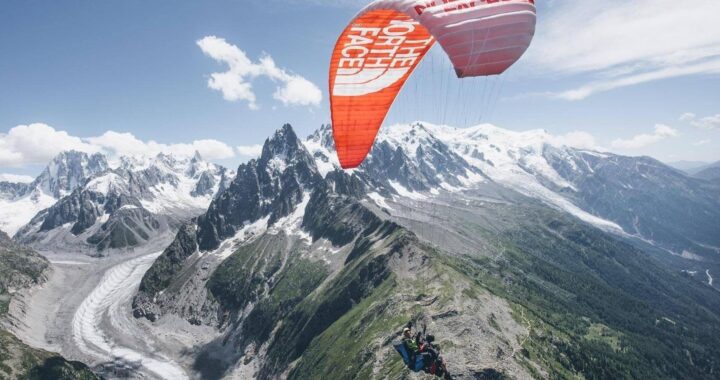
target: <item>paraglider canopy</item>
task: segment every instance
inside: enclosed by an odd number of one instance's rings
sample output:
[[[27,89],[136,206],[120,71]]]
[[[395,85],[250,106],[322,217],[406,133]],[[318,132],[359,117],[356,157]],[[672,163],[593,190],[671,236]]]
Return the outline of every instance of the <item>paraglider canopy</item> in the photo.
[[[332,56],[330,68],[330,91],[333,132],[340,163],[346,169],[359,166],[370,151],[378,131],[398,93],[413,71],[437,40],[449,57],[459,78],[502,74],[521,57],[529,46],[535,31],[536,14],[534,0],[376,0],[361,11],[344,30],[337,42]]]

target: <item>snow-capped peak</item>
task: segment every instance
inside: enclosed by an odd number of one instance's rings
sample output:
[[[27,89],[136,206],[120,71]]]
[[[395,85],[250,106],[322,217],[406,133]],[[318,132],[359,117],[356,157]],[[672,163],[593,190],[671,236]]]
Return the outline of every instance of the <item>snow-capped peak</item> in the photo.
[[[141,202],[146,209],[156,214],[197,213],[207,207],[215,194],[230,181],[234,173],[218,165],[203,160],[198,152],[192,157],[177,157],[171,154],[161,153],[153,157],[121,157],[119,166],[116,170],[131,178],[129,192],[139,197]]]
[[[58,199],[69,194],[78,187],[83,185],[88,178],[108,170],[108,164],[106,158],[101,154],[88,155],[86,152],[68,151],[60,154],[53,159],[36,179],[30,183],[19,186],[14,186],[13,191],[0,191],[0,229],[12,236],[24,225],[30,221],[38,212],[51,206],[56,203]]]
[[[105,195],[107,195],[112,192],[116,192],[120,193],[127,192],[128,186],[127,181],[119,175],[113,172],[109,172],[98,176],[90,180],[84,187],[86,190],[91,191]]]
[[[37,179],[31,184],[31,188],[38,189],[56,198],[59,198],[68,194],[76,188],[84,183],[86,179],[96,174],[101,173],[107,170],[109,166],[105,156],[98,153],[92,155],[82,152],[72,151],[68,151],[59,154],[51,161]]]
[[[562,142],[544,130],[514,131],[503,129],[490,124],[483,124],[467,128],[459,128],[422,122],[382,127],[372,150],[359,169],[378,183],[385,183],[394,196],[419,196],[422,191],[435,196],[440,188],[452,192],[472,189],[480,183],[488,179],[531,197],[539,199],[553,206],[571,213],[581,219],[607,229],[622,230],[616,224],[602,219],[582,210],[558,191],[576,191],[575,185],[557,172],[546,157],[546,151],[550,146],[557,152],[574,153],[575,149],[563,146]],[[331,130],[325,127],[305,140],[305,146],[311,151],[323,173],[340,168],[334,151],[322,142],[331,139]]]
[[[204,211],[218,192],[225,188],[234,176],[234,172],[203,160],[199,154],[189,157],[178,157],[162,153],[155,156],[119,156],[111,165],[103,154],[88,155],[84,152],[63,152],[52,161],[38,178],[26,188],[21,188],[22,193],[6,191],[0,192],[0,228],[13,235],[28,223],[27,228],[22,228],[25,234],[39,233],[38,223],[43,223],[42,210],[50,209],[59,202],[71,197],[96,204],[93,213],[100,215],[98,221],[105,223],[116,211],[129,209],[120,207],[127,204],[142,208],[144,212],[159,217],[168,217],[175,220],[184,220],[198,215]],[[64,210],[53,210],[52,215],[62,214]],[[74,215],[63,215],[69,220],[74,220]],[[74,204],[68,200],[62,204]],[[27,240],[33,237],[24,236]]]

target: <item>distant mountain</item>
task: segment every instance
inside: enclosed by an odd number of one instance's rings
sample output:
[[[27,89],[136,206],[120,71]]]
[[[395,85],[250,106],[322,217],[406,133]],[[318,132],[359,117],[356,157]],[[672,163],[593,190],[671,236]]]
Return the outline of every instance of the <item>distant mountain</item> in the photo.
[[[0,328],[0,378],[15,379],[98,379],[86,365],[76,362],[70,362],[55,354],[27,346],[10,333]],[[13,295],[28,288],[39,285],[45,281],[45,273],[49,267],[49,263],[40,255],[28,248],[13,242],[5,233],[0,231],[0,326],[4,325],[8,307]]]
[[[671,162],[665,163],[671,167],[680,170],[690,175],[694,174],[711,164],[709,162],[699,161],[674,161],[676,162]]]
[[[89,177],[108,170],[108,164],[106,158],[100,154],[89,155],[83,152],[69,151],[60,154],[52,160],[38,177],[32,182],[28,184],[21,184],[4,182],[0,183],[0,228],[11,235],[15,234],[21,227],[27,223],[40,211],[53,205],[59,199],[69,194]]]
[[[486,181],[493,181],[572,215],[601,229],[621,235],[632,235],[676,254],[717,260],[717,253],[720,249],[720,192],[717,187],[683,174],[653,159],[644,157],[634,158],[561,146],[545,131],[512,132],[489,125],[461,129],[417,123],[383,128],[373,150],[357,175],[369,182],[382,185],[378,194],[370,194],[380,207],[388,195],[413,197],[413,192],[443,189],[450,192],[469,190]],[[327,169],[339,167],[332,152],[330,129],[326,127],[308,139],[307,147]]]
[[[67,195],[79,186],[83,184],[86,179],[92,176],[105,171],[109,168],[106,157],[98,153],[91,155],[73,151],[62,153],[50,162],[50,163],[35,181],[29,185],[31,188],[35,187],[40,189],[56,198],[60,198]]]
[[[71,192],[46,209],[40,212],[25,226],[17,232],[15,239],[41,250],[75,249],[99,251],[128,248],[147,244],[166,245],[181,223],[201,214],[208,206],[216,193],[225,188],[234,174],[219,166],[206,162],[198,155],[190,159],[177,159],[168,155],[161,154],[151,159],[122,158],[118,168],[108,168],[85,179]]]
[[[699,171],[693,175],[694,177],[718,183],[720,183],[720,162],[716,162],[716,163],[708,165],[704,167]]]
[[[219,336],[196,352],[194,369],[205,378],[405,378],[409,375],[390,345],[408,320],[423,321],[439,339],[452,374],[458,379],[497,378],[713,378],[720,348],[720,292],[625,242],[632,233],[647,241],[670,230],[682,231],[684,221],[658,221],[667,206],[682,218],[704,206],[709,226],[686,238],[689,247],[700,241],[711,249],[720,224],[712,222],[718,210],[715,191],[704,181],[690,178],[653,160],[630,158],[560,146],[544,131],[512,132],[489,126],[461,129],[417,124],[384,128],[368,160],[358,170],[339,171],[328,126],[301,142],[287,124],[266,141],[261,158],[241,166],[235,179],[196,220],[185,225],[147,273],[133,302],[133,315],[162,325],[182,319],[191,325],[214,327]],[[642,203],[622,197],[635,187],[638,199],[647,198],[648,206],[624,211],[619,209]],[[653,241],[658,247],[684,243],[676,238]],[[638,218],[638,229],[630,229],[625,222],[628,213]],[[676,201],[688,211],[672,209]]]
[[[0,182],[0,199],[7,200],[11,200],[16,199],[23,195],[27,191],[28,187],[28,183],[1,182]]]
[[[545,156],[562,177],[572,183],[574,190],[566,192],[566,197],[588,212],[614,222],[621,226],[625,232],[645,239],[658,246],[679,254],[683,253],[701,256],[716,261],[720,238],[718,231],[720,224],[720,188],[709,185],[680,173],[653,159],[645,157],[633,158],[607,154],[602,156],[585,152],[572,152],[547,149]]]

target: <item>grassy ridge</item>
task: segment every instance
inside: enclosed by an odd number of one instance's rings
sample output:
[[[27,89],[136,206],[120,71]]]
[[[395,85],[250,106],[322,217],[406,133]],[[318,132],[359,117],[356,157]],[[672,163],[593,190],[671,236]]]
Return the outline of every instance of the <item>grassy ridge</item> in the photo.
[[[525,360],[540,363],[552,378],[627,379],[645,378],[662,379],[681,378],[714,379],[713,372],[719,361],[720,343],[720,300],[716,292],[689,279],[663,270],[643,253],[598,231],[566,218],[556,218],[551,215],[536,215],[544,223],[527,223],[494,239],[504,255],[502,260],[472,257],[453,260],[454,267],[481,286],[527,310],[534,326],[532,339],[527,342],[528,355]]]
[[[445,277],[470,280],[475,285],[462,290],[462,294],[471,298],[488,291],[512,303],[518,323],[525,319],[532,327],[530,338],[524,342],[524,350],[516,358],[535,378],[572,379],[674,379],[679,378],[712,379],[720,358],[720,300],[713,290],[683,276],[665,271],[643,252],[573,220],[541,211],[518,228],[490,238],[501,257],[457,257],[433,255],[433,270],[439,273],[448,272]],[[446,302],[455,290],[453,281],[427,289],[390,275],[364,298],[316,336],[306,348],[290,374],[290,378],[405,378],[409,375],[395,354],[387,349],[396,327],[424,310],[392,308],[388,303],[392,295],[404,292],[410,286],[414,295],[421,297],[427,292],[439,297],[438,303]],[[318,308],[308,308],[308,313],[317,312]]]

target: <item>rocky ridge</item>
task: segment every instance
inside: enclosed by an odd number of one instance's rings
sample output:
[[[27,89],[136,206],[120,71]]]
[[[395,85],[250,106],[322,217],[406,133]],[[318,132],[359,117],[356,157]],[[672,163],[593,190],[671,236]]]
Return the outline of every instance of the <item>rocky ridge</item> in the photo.
[[[266,141],[261,158],[239,167],[238,176],[196,222],[185,226],[145,276],[133,304],[135,316],[158,322],[177,315],[190,324],[215,327],[219,337],[194,349],[195,369],[205,377],[308,378],[333,375],[345,378],[401,378],[410,376],[389,345],[407,320],[424,321],[439,337],[453,374],[460,379],[490,376],[570,378],[576,376],[608,378],[630,373],[634,377],[683,376],[711,378],[713,357],[705,348],[718,346],[718,341],[703,333],[717,328],[720,302],[716,291],[655,261],[651,256],[623,242],[622,226],[579,202],[585,193],[580,176],[614,163],[618,156],[559,147],[544,133],[535,131],[511,140],[507,132],[484,126],[467,130],[415,125],[384,133],[368,161],[359,170],[344,172],[336,169],[327,126],[302,142],[287,125]],[[656,368],[657,355],[679,358],[672,367]],[[601,162],[585,172],[573,166],[588,160],[590,154]],[[680,187],[696,185],[682,177],[668,189],[672,199]],[[638,159],[628,172],[647,166]],[[681,362],[692,351],[693,365]],[[697,338],[679,338],[691,329]],[[596,366],[601,357],[613,365]],[[690,308],[700,308],[701,312],[690,317]],[[663,318],[674,321],[669,329]],[[573,170],[562,169],[567,161]]]
[[[159,246],[167,245],[180,224],[202,213],[216,194],[222,192],[235,174],[221,167],[205,162],[197,153],[192,159],[177,159],[168,155],[160,154],[152,159],[122,158],[117,168],[110,168],[86,178],[67,195],[56,201],[53,205],[34,216],[30,222],[19,230],[15,237],[19,241],[39,249],[55,251],[73,249],[101,253],[108,250],[120,250],[151,244]]]

